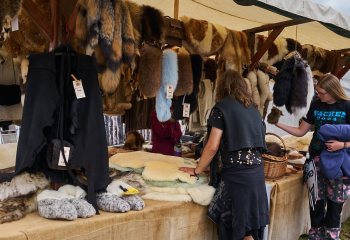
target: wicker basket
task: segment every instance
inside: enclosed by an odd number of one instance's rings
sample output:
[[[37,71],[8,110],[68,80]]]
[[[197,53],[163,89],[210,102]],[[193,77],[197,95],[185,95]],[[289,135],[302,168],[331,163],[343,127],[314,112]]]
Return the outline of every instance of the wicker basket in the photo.
[[[264,159],[264,174],[266,179],[271,180],[277,179],[283,177],[286,172],[287,164],[287,156],[286,154],[282,157],[273,156],[268,154],[262,154],[262,158]],[[266,133],[266,135],[272,135],[276,137],[282,142],[284,149],[286,149],[285,143],[284,142],[282,138],[275,134],[271,133]]]

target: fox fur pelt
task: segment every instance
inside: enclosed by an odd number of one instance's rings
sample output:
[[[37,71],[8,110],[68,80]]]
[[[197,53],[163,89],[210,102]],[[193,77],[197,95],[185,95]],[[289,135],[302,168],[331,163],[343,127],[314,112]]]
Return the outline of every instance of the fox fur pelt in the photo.
[[[276,106],[280,107],[286,104],[289,98],[289,96],[293,79],[293,72],[295,61],[296,60],[292,57],[286,60],[282,66],[281,70],[278,73],[275,78],[275,83],[273,89],[273,101]]]
[[[227,36],[227,29],[222,26],[217,24],[213,24],[205,20],[198,20],[184,16],[180,18],[184,24],[185,35],[185,39],[183,42],[183,46],[187,49],[192,53],[199,54],[203,56],[209,56],[214,54],[218,52],[222,48]]]
[[[162,53],[161,49],[146,43],[141,47],[141,52],[139,64],[139,73],[140,79],[139,84],[139,88],[143,95],[150,98],[155,97],[160,87],[161,82],[162,66]]]
[[[179,96],[187,94],[188,95],[192,93],[193,89],[193,84],[192,67],[190,55],[188,51],[184,48],[182,47],[177,50],[178,64],[178,75],[179,73],[178,83],[174,93],[175,96]]]
[[[331,51],[320,48],[309,44],[306,44],[302,46],[302,50],[301,54],[304,59],[306,60],[313,71],[318,70],[323,73],[333,72],[336,66],[336,60],[337,56],[335,51]]]
[[[143,137],[139,132],[135,131],[129,131],[126,136],[125,142],[123,148],[123,149],[130,150],[138,151],[142,150],[143,146],[143,145],[145,141]]]
[[[37,209],[37,203],[36,199],[37,193],[30,193],[30,194],[13,198],[10,198],[6,200],[0,202],[0,224],[7,222],[11,222],[17,220],[18,220],[26,216],[28,213],[33,212]]]

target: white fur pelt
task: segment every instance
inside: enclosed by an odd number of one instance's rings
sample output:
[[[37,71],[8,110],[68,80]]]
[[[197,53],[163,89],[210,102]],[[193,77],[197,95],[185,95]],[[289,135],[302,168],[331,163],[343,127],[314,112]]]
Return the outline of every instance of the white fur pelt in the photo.
[[[65,184],[67,185],[61,186],[57,191],[65,194],[72,198],[85,198],[87,194],[82,188],[78,186],[74,186],[69,184]]]
[[[209,205],[213,197],[215,192],[215,188],[206,184],[203,184],[197,187],[189,188],[187,190],[188,193],[191,197],[193,201],[194,202],[200,205],[207,206]]]
[[[23,196],[36,191],[39,189],[43,189],[49,185],[49,182],[43,173],[30,174],[30,173],[25,172],[21,174],[14,177],[11,181],[12,182],[5,182],[0,184],[0,201],[13,197]]]
[[[156,100],[156,109],[157,117],[160,122],[164,122],[170,120],[171,116],[170,108],[173,100],[166,98],[167,92],[167,86],[172,85],[174,92],[176,88],[178,80],[178,72],[177,55],[174,51],[170,49],[163,50],[163,56],[162,77],[161,84],[160,88],[157,93]]]
[[[150,192],[142,196],[143,199],[147,199],[163,201],[170,201],[187,202],[191,202],[192,200],[192,198],[187,194],[176,194],[160,192]]]

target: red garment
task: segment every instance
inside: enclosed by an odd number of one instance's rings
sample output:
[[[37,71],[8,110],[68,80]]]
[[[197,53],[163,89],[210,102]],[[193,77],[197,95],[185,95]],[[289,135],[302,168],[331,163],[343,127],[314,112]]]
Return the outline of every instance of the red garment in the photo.
[[[175,144],[179,142],[182,135],[179,122],[177,121],[173,121],[169,120],[165,122],[159,122],[157,118],[156,113],[154,110],[151,114],[151,118],[152,140],[152,152],[157,153],[161,153],[167,155],[174,155],[174,148]]]

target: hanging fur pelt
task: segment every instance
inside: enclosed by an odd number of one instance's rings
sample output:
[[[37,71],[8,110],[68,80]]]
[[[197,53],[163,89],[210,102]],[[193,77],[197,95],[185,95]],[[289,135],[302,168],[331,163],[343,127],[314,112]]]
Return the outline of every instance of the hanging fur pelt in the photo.
[[[140,52],[139,71],[140,80],[139,83],[139,88],[143,95],[150,98],[155,97],[160,87],[161,82],[162,66],[162,51],[158,48],[149,44],[145,43],[142,47]]]
[[[184,24],[185,35],[185,39],[183,42],[183,46],[187,49],[192,53],[199,54],[203,56],[209,56],[214,54],[218,52],[222,48],[227,36],[227,29],[222,26],[217,24],[213,24],[205,20],[198,20],[184,16],[180,18]]]
[[[293,78],[293,72],[295,60],[294,57],[291,57],[286,60],[282,66],[281,70],[278,73],[275,78],[275,83],[273,89],[273,101],[276,106],[280,107],[286,104],[288,100],[292,82]]]
[[[6,39],[11,28],[11,21],[19,12],[21,8],[22,2],[22,0],[2,0],[0,6],[0,45],[1,47],[3,41]]]
[[[178,80],[178,72],[177,55],[174,51],[170,49],[163,50],[162,76],[160,88],[157,93],[156,98],[156,110],[157,118],[159,122],[164,122],[170,120],[171,116],[170,108],[172,104],[172,100],[167,97],[167,88],[170,84],[172,86],[173,90],[176,89],[177,84]]]
[[[268,50],[263,56],[260,61],[268,64],[269,65],[273,65],[278,62],[282,60],[289,52],[288,47],[288,43],[286,39],[281,37],[275,39],[273,43]],[[263,44],[267,37],[260,35],[256,35],[255,46],[255,51],[258,51]]]
[[[175,96],[179,96],[187,94],[188,95],[192,93],[193,89],[193,84],[192,67],[190,55],[188,51],[184,48],[182,47],[177,50],[178,64],[178,69],[179,77],[177,86],[174,93]]]
[[[296,58],[294,74],[291,91],[290,100],[290,107],[287,103],[286,107],[288,111],[293,113],[296,117],[303,117],[307,112],[314,94],[314,89],[311,69],[304,60],[300,58]]]
[[[0,224],[7,222],[10,222],[18,220],[26,216],[28,213],[33,212],[38,209],[37,208],[36,193],[32,193],[27,195],[8,199],[0,202]]]
[[[334,70],[336,63],[336,59],[337,57],[335,51],[331,51],[314,46],[309,44],[306,44],[302,46],[302,51],[301,53],[303,58],[306,60],[313,71],[318,70],[323,73],[326,73],[331,72]]]

